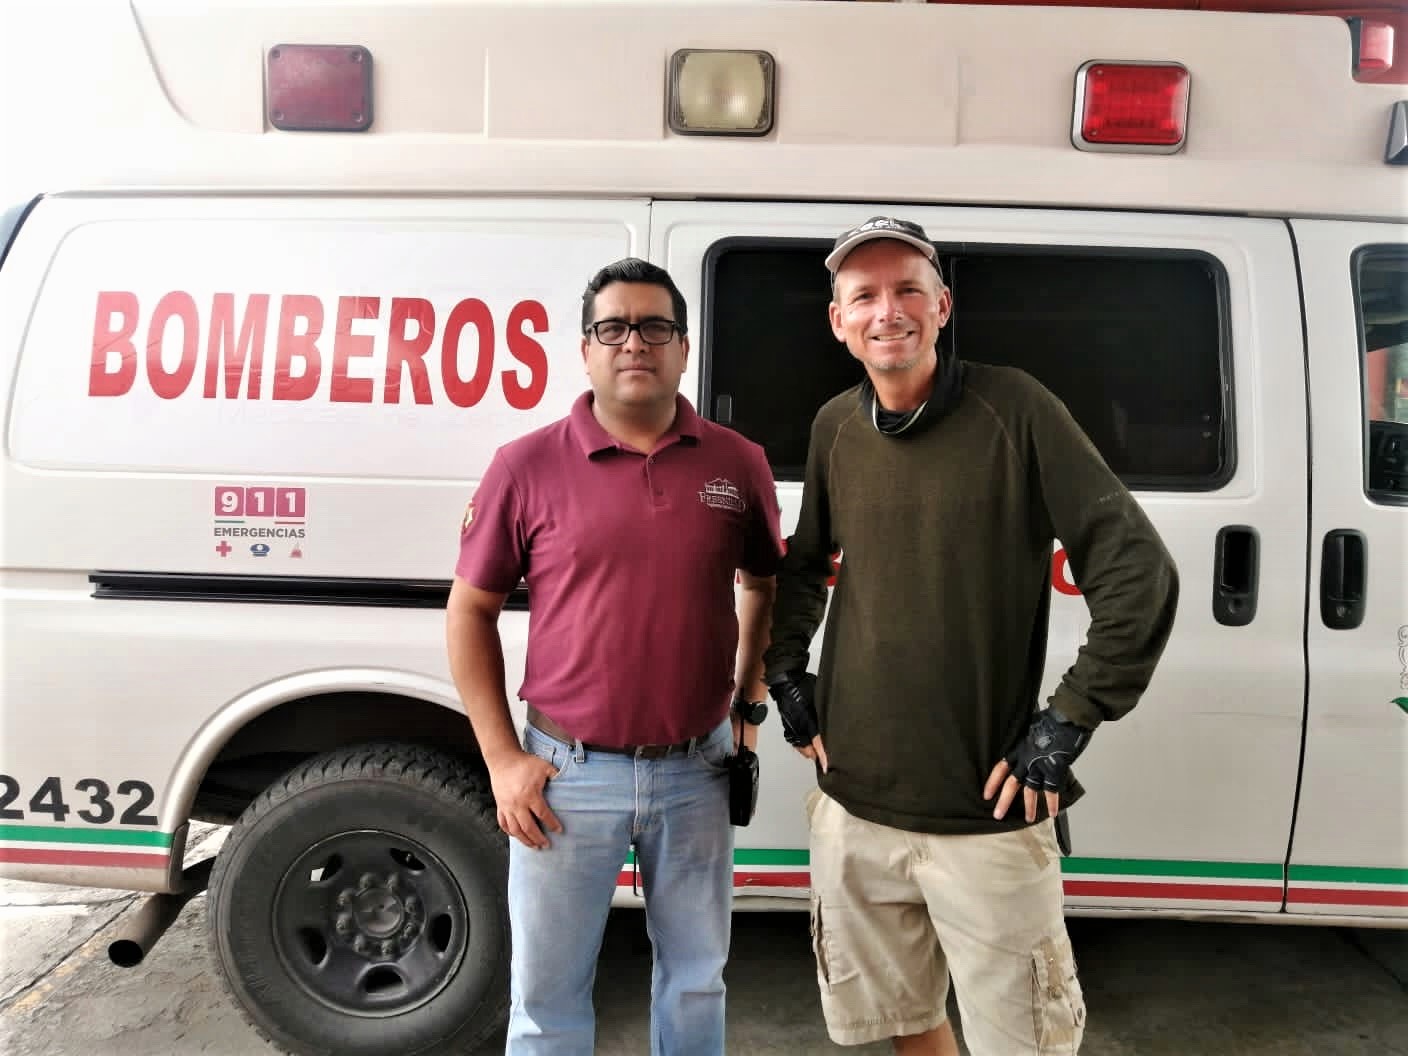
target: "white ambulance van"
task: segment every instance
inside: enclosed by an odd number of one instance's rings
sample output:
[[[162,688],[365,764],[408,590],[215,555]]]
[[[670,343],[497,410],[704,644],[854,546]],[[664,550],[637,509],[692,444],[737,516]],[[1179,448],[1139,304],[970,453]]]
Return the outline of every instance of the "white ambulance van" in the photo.
[[[586,384],[578,347],[581,288],[600,265],[633,254],[668,267],[689,299],[694,356],[683,384],[698,409],[766,446],[787,530],[797,513],[809,420],[860,373],[827,330],[825,252],[836,232],[879,212],[915,218],[936,238],[956,308],[944,338],[962,358],[1021,366],[1058,393],[1150,513],[1178,562],[1184,591],[1172,642],[1141,706],[1102,729],[1078,768],[1090,794],[1071,814],[1065,888],[1071,913],[1396,926],[1408,925],[1408,57],[1402,8],[1287,14],[1230,11],[817,2],[613,3],[333,0],[250,5],[212,0],[69,1],[25,7],[23,39],[0,66],[5,179],[24,178],[0,224],[3,709],[0,728],[0,876],[155,893],[125,949],[135,961],[211,867],[183,871],[192,820],[232,823],[207,891],[213,959],[253,1026],[284,1049],[348,1055],[466,1050],[497,1028],[506,1003],[505,852],[481,759],[446,669],[442,616],[465,504],[496,446],[561,416]],[[756,820],[735,832],[738,907],[807,906],[808,859],[801,801],[814,778],[772,721],[761,728],[762,792]],[[1057,548],[1046,683],[1053,684],[1082,643],[1088,611]],[[517,688],[534,600],[518,591],[501,621],[512,690]]]

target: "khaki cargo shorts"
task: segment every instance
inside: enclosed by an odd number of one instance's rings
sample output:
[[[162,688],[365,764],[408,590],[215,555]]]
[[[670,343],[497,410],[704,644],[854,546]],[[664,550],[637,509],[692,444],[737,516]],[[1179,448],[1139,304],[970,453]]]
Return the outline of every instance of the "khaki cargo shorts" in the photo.
[[[944,1021],[950,972],[954,978],[965,1043],[973,1056],[1076,1054],[1083,1035],[1086,1012],[1064,919],[1059,857],[1052,821],[998,834],[942,836],[908,832],[858,819],[817,788],[806,800],[811,832],[812,932],[822,1004],[830,1036],[837,1044],[854,1045],[932,1030]]]

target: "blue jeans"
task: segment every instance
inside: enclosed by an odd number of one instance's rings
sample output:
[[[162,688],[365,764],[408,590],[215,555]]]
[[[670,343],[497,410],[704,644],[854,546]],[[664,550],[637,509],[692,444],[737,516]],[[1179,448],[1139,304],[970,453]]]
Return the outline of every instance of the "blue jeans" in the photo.
[[[726,756],[732,749],[732,729],[727,719],[687,753],[654,760],[590,751],[527,727],[524,749],[550,762],[560,772],[545,788],[546,799],[565,829],[561,834],[547,833],[551,847],[535,851],[511,839],[508,896],[512,933],[511,999],[506,1056],[591,1056],[596,1041],[592,994],[597,961],[612,897],[628,852],[634,843],[654,957],[651,998],[651,1056],[720,1056],[724,1051],[725,986],[722,975],[730,944],[733,833],[728,818]]]

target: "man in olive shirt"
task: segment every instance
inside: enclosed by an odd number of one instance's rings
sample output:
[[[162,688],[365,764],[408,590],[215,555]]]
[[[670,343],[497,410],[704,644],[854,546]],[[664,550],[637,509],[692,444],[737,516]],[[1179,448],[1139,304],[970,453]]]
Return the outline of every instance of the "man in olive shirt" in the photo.
[[[935,342],[953,307],[933,246],[918,224],[881,216],[840,235],[826,261],[833,280],[832,332],[865,367],[866,381],[825,404],[813,423],[801,513],[781,568],[766,667],[788,741],[819,764],[819,787],[808,799],[818,976],[829,1033],[841,1045],[889,1038],[901,1054],[957,1054],[944,1006],[953,975],[966,1041],[974,1056],[1077,1052],[1086,1016],[1065,927],[1054,815],[1081,794],[1068,769],[1100,722],[1129,712],[1145,688],[1170,632],[1177,599],[1177,571],[1151,523],[1059,401],[1023,371],[941,358]],[[1035,710],[1045,655],[1053,540],[1060,538],[1093,616],[1087,639],[1045,709]],[[807,675],[808,648],[826,610],[830,557],[842,550],[817,676]]]

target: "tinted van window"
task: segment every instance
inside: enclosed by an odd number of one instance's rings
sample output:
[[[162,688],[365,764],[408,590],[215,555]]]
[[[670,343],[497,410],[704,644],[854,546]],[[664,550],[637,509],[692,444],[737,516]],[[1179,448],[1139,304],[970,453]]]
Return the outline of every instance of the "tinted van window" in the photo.
[[[1115,471],[1131,486],[1184,490],[1216,488],[1230,476],[1233,460],[1228,361],[1223,333],[1224,277],[1215,261],[1205,256],[1009,247],[941,248],[954,299],[954,315],[940,342],[968,360],[1019,367],[1035,376],[1063,400]],[[799,479],[804,468],[810,423],[820,404],[861,379],[861,367],[832,336],[827,318],[829,281],[822,263],[828,243],[734,240],[718,245],[707,263],[703,410],[765,446],[778,479]]]
[[[1370,247],[1358,254],[1355,271],[1363,371],[1365,432],[1365,486],[1370,498],[1385,502],[1401,503],[1408,498],[1408,254],[1399,247]]]

